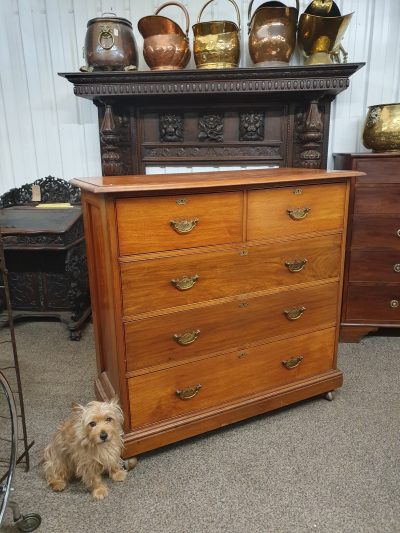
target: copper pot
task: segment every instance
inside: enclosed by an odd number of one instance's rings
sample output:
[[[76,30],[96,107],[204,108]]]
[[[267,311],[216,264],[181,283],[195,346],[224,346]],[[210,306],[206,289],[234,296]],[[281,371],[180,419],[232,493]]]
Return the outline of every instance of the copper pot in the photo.
[[[363,132],[363,142],[364,146],[377,152],[394,151],[400,151],[400,103],[386,104],[369,106]]]
[[[210,68],[231,68],[238,67],[240,59],[240,13],[237,5],[233,0],[229,0],[235,8],[238,24],[224,20],[220,21],[200,22],[201,16],[204,10],[213,0],[208,0],[202,8],[198,16],[197,24],[193,25],[194,41],[194,57],[197,68],[203,69]]]
[[[167,2],[159,7],[152,16],[147,16],[140,19],[138,23],[138,29],[144,39],[143,51],[144,59],[151,70],[175,70],[185,68],[190,59],[191,53],[189,47],[188,30],[189,32],[189,15],[184,5],[177,2]],[[186,32],[184,33],[178,24],[166,17],[158,16],[159,11],[170,5],[174,5],[180,7],[184,12],[186,19]]]
[[[296,0],[296,8],[286,6],[280,2],[272,1],[266,2],[257,8],[251,17],[253,0],[249,3],[248,13],[249,51],[252,61],[258,66],[287,66],[295,49],[296,43],[296,32],[299,9],[299,0]]]
[[[80,68],[81,71],[106,70],[137,70],[137,49],[131,23],[127,19],[118,17],[112,13],[103,13],[101,17],[94,18],[88,21],[84,50],[84,56],[86,60],[86,65]]]

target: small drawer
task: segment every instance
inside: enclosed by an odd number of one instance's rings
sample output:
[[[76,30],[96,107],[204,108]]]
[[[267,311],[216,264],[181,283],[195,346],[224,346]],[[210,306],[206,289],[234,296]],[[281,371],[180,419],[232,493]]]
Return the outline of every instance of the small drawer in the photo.
[[[336,325],[337,314],[338,282],[313,287],[284,291],[264,296],[234,299],[236,300],[134,321],[125,324],[125,331],[127,370],[131,371],[159,365],[175,363],[208,354],[225,351],[248,343],[263,342],[280,335],[297,335],[307,330]]]
[[[243,197],[241,192],[204,194],[147,198],[131,198],[116,200],[119,247],[120,255],[137,254],[142,253],[195,247],[209,245],[240,242],[242,238],[242,223]]]
[[[388,251],[359,251],[353,250],[350,256],[349,281],[373,281],[383,283],[390,283],[395,282],[400,283],[400,252]]]
[[[400,186],[385,185],[384,187],[380,186],[357,186],[355,193],[354,208],[353,210],[355,214],[399,214],[400,192]]]
[[[265,190],[249,191],[248,196],[247,240],[273,239],[278,237],[293,236],[311,232],[333,230],[341,230],[344,223],[346,184],[329,184]]]
[[[268,391],[330,371],[334,363],[335,329],[328,329],[303,336],[225,354],[128,379],[131,420],[131,429],[177,417],[186,416],[206,409],[219,407],[247,397],[256,396]]]
[[[370,159],[372,158],[360,159],[356,159],[354,169],[366,173],[366,175],[361,177],[356,177],[356,183],[361,185],[370,184],[374,184],[379,185],[382,189],[382,184],[395,183],[400,184],[400,159],[395,157],[394,158],[384,157],[386,158]]]
[[[368,250],[390,249],[400,251],[400,215],[388,216],[383,216],[353,215],[351,246],[352,250],[358,248]]]
[[[241,294],[281,287],[325,279],[339,277],[341,235],[330,235],[269,245],[251,246],[244,246],[234,249],[203,253],[195,253],[140,261],[122,262],[121,267],[123,303],[125,316]]]
[[[396,324],[400,322],[400,284],[381,285],[371,284],[372,285],[350,283],[348,287],[346,317],[346,321],[367,321],[371,323]]]

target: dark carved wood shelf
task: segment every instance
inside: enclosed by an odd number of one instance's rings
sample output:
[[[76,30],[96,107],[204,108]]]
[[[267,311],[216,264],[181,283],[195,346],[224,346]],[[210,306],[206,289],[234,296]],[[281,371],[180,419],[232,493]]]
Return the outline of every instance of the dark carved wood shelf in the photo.
[[[74,84],[74,92],[78,96],[93,100],[99,111],[99,128],[103,175],[143,174],[147,166],[205,165],[210,163],[218,165],[242,165],[261,164],[315,168],[326,168],[330,110],[332,100],[349,86],[349,77],[362,67],[364,63],[330,65],[235,69],[121,72],[65,73],[59,74]]]

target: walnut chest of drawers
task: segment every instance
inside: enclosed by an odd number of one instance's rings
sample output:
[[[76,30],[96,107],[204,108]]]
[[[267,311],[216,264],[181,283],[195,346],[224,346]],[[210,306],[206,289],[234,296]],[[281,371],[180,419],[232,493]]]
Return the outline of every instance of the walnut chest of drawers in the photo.
[[[273,169],[267,170],[148,176],[107,177],[72,181],[81,188],[87,247],[98,369],[95,392],[102,400],[118,394],[125,416],[125,458],[313,396],[329,393],[341,385],[343,376],[336,366],[336,356],[346,227],[349,178],[361,173],[316,171],[303,169]]]
[[[364,172],[364,176],[353,177],[351,181],[348,234],[344,283],[341,332],[340,339],[346,342],[357,342],[365,335],[382,327],[400,327],[400,153],[386,153],[334,154],[335,167],[342,169],[352,169]]]

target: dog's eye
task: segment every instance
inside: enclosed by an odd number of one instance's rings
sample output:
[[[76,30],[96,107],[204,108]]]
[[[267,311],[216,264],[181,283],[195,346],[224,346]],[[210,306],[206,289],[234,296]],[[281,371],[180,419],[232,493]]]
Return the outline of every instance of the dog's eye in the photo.
[[[112,422],[113,419],[111,417],[107,417],[106,420],[106,422]]]
[[[95,427],[96,426],[96,422],[94,421],[93,421],[89,423],[90,428],[91,427]]]

